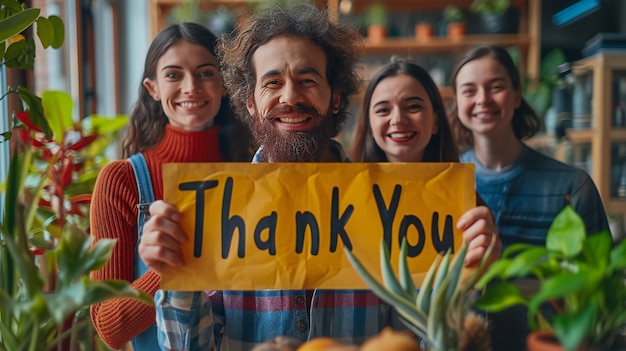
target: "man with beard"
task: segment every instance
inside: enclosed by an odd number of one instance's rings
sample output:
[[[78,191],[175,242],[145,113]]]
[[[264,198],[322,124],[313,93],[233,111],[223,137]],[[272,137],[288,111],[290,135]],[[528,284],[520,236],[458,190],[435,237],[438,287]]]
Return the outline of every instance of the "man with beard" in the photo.
[[[349,161],[340,144],[330,139],[337,134],[347,114],[348,97],[357,92],[359,81],[357,70],[358,56],[361,40],[357,31],[345,25],[331,22],[327,14],[311,6],[304,5],[290,10],[276,8],[254,15],[238,24],[233,33],[222,42],[219,55],[225,83],[236,111],[252,130],[259,147],[252,162],[332,162]],[[290,336],[302,341],[319,336],[333,337],[349,343],[360,344],[389,325],[400,325],[394,311],[369,291],[316,290],[209,291],[195,292],[159,291],[155,297],[160,345],[167,350],[208,350],[212,348],[227,350],[248,350],[277,336]],[[173,207],[159,200],[150,207],[151,219],[145,224],[139,249],[141,258],[153,271],[160,272],[164,264],[178,267],[183,265],[179,244],[188,239],[178,224],[180,213]],[[469,257],[479,261],[495,230],[492,219],[485,214],[469,220],[474,231]]]

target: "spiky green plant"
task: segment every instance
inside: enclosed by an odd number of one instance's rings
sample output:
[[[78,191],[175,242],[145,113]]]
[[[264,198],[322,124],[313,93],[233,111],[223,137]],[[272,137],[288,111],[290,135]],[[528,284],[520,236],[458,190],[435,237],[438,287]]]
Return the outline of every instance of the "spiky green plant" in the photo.
[[[476,296],[473,288],[479,277],[484,272],[491,249],[485,255],[478,268],[467,280],[463,282],[463,262],[468,249],[467,244],[463,244],[453,260],[451,249],[436,258],[427,273],[419,290],[415,287],[407,262],[407,244],[404,240],[401,247],[397,278],[390,262],[389,250],[384,240],[381,244],[381,269],[383,284],[379,283],[350,251],[346,249],[346,254],[352,265],[369,287],[379,298],[393,306],[402,318],[402,322],[426,343],[431,350],[441,351],[466,350],[491,350],[490,343],[485,321],[479,316],[469,310]],[[467,333],[471,330],[472,334]]]

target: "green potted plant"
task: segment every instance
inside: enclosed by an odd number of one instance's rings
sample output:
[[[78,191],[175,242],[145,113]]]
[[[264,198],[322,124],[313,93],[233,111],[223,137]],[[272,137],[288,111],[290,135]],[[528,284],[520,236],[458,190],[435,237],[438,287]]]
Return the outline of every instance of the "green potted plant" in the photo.
[[[402,322],[424,342],[429,351],[487,351],[492,349],[486,321],[481,316],[469,310],[477,295],[474,286],[480,276],[484,273],[491,247],[477,269],[467,276],[463,273],[463,263],[468,247],[465,243],[452,259],[452,251],[448,250],[445,254],[439,255],[432,264],[423,281],[419,290],[417,290],[407,264],[406,238],[401,246],[397,277],[390,263],[389,250],[385,242],[381,241],[381,270],[383,283],[378,282],[349,250],[345,250],[347,256],[352,265],[374,294],[395,308],[401,317]]]
[[[608,231],[586,236],[584,223],[580,217],[569,205],[557,216],[548,232],[545,247],[525,244],[515,244],[506,249],[500,259],[493,264],[476,286],[480,288],[486,287],[486,291],[476,302],[475,306],[488,311],[499,311],[515,305],[525,305],[528,309],[528,323],[534,331],[528,338],[529,345],[539,335],[552,335],[566,351],[581,350],[610,350],[621,345],[626,318],[626,241],[613,245],[612,237]],[[534,294],[524,294],[512,279],[532,277],[538,280],[540,289]]]
[[[519,25],[519,17],[514,8],[510,7],[510,0],[473,0],[469,8],[471,12],[477,15],[477,32],[480,34],[496,34],[517,33]]]
[[[379,41],[387,37],[387,33],[388,15],[386,7],[383,2],[379,1],[371,4],[367,9],[366,14],[367,31],[367,35],[368,39],[375,41]]]
[[[0,350],[32,350],[77,349],[78,337],[91,325],[88,313],[88,305],[117,297],[131,297],[152,304],[152,297],[133,288],[125,281],[91,281],[89,272],[103,266],[110,256],[114,241],[101,241],[93,246],[86,230],[90,190],[101,162],[106,162],[101,150],[112,140],[107,139],[126,123],[124,117],[112,119],[94,116],[75,123],[72,118],[72,102],[68,93],[48,91],[39,96],[20,86],[7,92],[19,96],[28,110],[14,112],[12,129],[2,134],[6,141],[11,142],[13,151],[7,177],[0,188],[4,201],[2,217],[0,221]],[[31,69],[34,58],[34,39],[26,39],[24,32],[36,23],[38,37],[44,47],[60,47],[63,42],[63,22],[57,17],[40,17],[40,9],[30,8],[14,0],[3,1],[4,19],[0,20],[0,53],[6,66],[21,69]]]
[[[462,11],[458,6],[452,5],[447,5],[443,11],[443,19],[447,26],[447,33],[448,37],[453,38],[458,38],[463,36],[466,32],[466,24],[465,17]]]
[[[477,13],[491,13],[501,15],[509,8],[510,4],[510,0],[473,0],[470,6],[470,11]]]

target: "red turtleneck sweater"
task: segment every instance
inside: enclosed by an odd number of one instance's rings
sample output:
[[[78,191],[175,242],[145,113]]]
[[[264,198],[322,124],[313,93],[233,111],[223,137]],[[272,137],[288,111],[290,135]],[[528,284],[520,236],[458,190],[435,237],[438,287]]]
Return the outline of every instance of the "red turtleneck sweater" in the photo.
[[[137,215],[138,191],[131,164],[126,160],[117,160],[104,167],[97,178],[90,208],[91,233],[96,241],[102,239],[117,239],[111,258],[102,269],[92,272],[93,280],[119,279],[131,282],[133,287],[140,289],[153,296],[159,288],[160,278],[156,273],[149,271],[137,280],[133,280],[134,257],[137,240]],[[218,146],[218,126],[202,132],[189,132],[167,125],[164,137],[156,146],[144,153],[152,181],[155,199],[159,200],[163,198],[162,164],[170,162],[217,162],[224,161]],[[114,349],[120,349],[133,338],[155,322],[155,308],[132,299],[125,298],[111,300],[91,306],[91,317],[95,328],[105,343]]]

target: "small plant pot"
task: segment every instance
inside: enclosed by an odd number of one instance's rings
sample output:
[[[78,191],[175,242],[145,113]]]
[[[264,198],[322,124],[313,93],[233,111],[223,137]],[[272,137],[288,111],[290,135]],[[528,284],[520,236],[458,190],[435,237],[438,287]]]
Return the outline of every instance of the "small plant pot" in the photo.
[[[386,26],[382,25],[369,25],[367,29],[367,36],[369,40],[374,41],[380,41],[384,40],[387,36],[387,30]]]
[[[537,330],[530,333],[527,338],[527,351],[564,351],[564,348],[560,344],[554,335],[548,331]]]
[[[415,38],[419,40],[427,39],[432,37],[434,34],[434,28],[431,24],[427,24],[421,23],[423,24],[417,24],[415,27]]]
[[[466,33],[466,27],[464,23],[449,23],[447,26],[447,36],[452,39],[457,39],[463,37]]]

